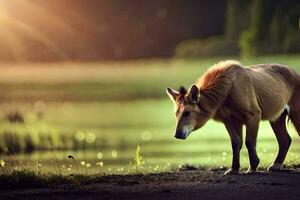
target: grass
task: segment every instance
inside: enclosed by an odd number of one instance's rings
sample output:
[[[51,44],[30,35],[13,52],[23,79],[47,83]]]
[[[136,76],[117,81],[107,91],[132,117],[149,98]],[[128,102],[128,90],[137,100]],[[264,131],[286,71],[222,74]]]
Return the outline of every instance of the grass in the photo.
[[[206,168],[229,166],[231,161],[231,147],[226,131],[220,123],[210,122],[202,129],[192,134],[187,141],[178,141],[173,138],[173,132],[175,124],[172,104],[167,98],[164,88],[168,86],[176,88],[181,85],[188,86],[193,82],[211,65],[220,59],[192,60],[175,60],[148,60],[100,63],[85,63],[39,64],[27,66],[12,66],[0,68],[0,95],[4,97],[0,107],[0,159],[4,160],[8,168],[20,167],[21,169],[36,168],[37,163],[41,164],[39,171],[45,173],[52,173],[67,176],[71,174],[130,173],[132,168],[130,162],[134,161],[137,146],[140,145],[140,153],[143,157],[144,164],[139,167],[139,172],[144,173],[166,171],[177,168],[185,164],[200,165]],[[262,122],[260,128],[258,143],[258,152],[262,162],[260,166],[265,167],[273,161],[277,152],[277,145],[275,137],[267,122]],[[300,72],[300,56],[277,56],[251,59],[241,61],[246,65],[257,63],[280,63],[290,65]],[[298,136],[290,124],[289,129],[294,140],[287,158],[287,164],[296,164],[299,159],[300,146]],[[241,159],[242,167],[246,168],[248,164],[248,155],[243,147]],[[68,157],[70,154],[76,159],[78,166]],[[90,167],[80,164],[81,161],[89,163]],[[20,119],[14,121],[17,115]],[[11,153],[8,156],[6,149]]]
[[[34,172],[36,171],[22,169],[24,170],[14,170],[14,171],[10,173],[0,174],[0,187],[3,189],[22,188],[43,187],[48,187],[52,185],[57,185],[71,183],[72,179],[70,177],[57,175],[58,174],[45,174]]]
[[[7,141],[6,137],[13,137],[21,144],[10,143],[13,147],[20,146],[22,151],[27,152],[25,147],[32,144],[34,147],[31,154],[26,154],[14,155],[17,160],[23,160],[28,161],[34,165],[37,159],[42,160],[43,165],[51,165],[50,160],[55,161],[52,148],[56,149],[56,154],[58,158],[60,165],[74,164],[66,157],[71,154],[77,159],[89,162],[94,165],[98,160],[97,155],[99,151],[104,156],[100,159],[106,164],[103,170],[118,163],[127,166],[134,156],[137,145],[141,145],[143,157],[147,162],[159,164],[169,162],[175,165],[187,163],[204,163],[205,165],[222,166],[227,165],[230,161],[230,157],[231,153],[230,144],[226,131],[222,124],[211,121],[205,127],[191,135],[187,141],[180,141],[173,139],[174,120],[172,104],[167,100],[146,100],[137,101],[126,104],[121,104],[108,102],[96,103],[70,103],[67,113],[61,111],[65,105],[61,104],[48,105],[50,110],[45,114],[45,118],[28,124],[17,124],[3,123],[0,128],[3,130],[2,134],[6,133],[1,141],[3,143]],[[258,150],[262,157],[262,161],[266,164],[270,163],[275,156],[277,149],[277,145],[276,140],[268,123],[262,123],[260,129],[258,144]],[[297,160],[297,152],[299,152],[298,137],[291,124],[289,129],[294,139],[289,159],[293,160]],[[92,133],[96,136],[92,143],[88,143],[86,137]],[[243,163],[247,166],[248,159],[246,151],[243,151]],[[111,151],[118,151],[118,157],[114,158]],[[122,111],[120,115],[115,114],[114,109]],[[25,141],[27,133],[33,139]],[[9,135],[8,131],[16,132],[18,135]],[[131,113],[132,117],[128,118],[126,113]],[[60,115],[60,118],[55,118],[55,113]],[[5,154],[1,157],[9,158]],[[144,119],[140,114],[147,116]],[[30,131],[32,126],[34,131]],[[44,153],[36,152],[38,150]],[[155,104],[155,108],[151,107]]]
[[[140,154],[140,145],[138,145],[136,149],[135,157],[133,167],[134,165],[134,169],[136,169],[136,173],[139,174],[139,170],[141,166],[142,167],[144,163],[142,160],[142,156]]]
[[[117,174],[98,174],[93,176],[85,174],[78,174],[60,175],[48,173],[38,173],[34,171],[26,169],[20,170],[15,170],[11,173],[4,174],[0,174],[0,186],[2,190],[9,189],[35,188],[41,188],[58,187],[64,185],[73,186],[75,187],[81,185],[85,185],[93,183],[112,182],[118,182],[118,179],[122,179],[122,182],[124,182],[124,177],[129,176],[143,176],[143,175],[147,176],[149,174],[130,174],[124,173],[116,175]],[[184,168],[180,170],[185,170]]]
[[[35,188],[56,187],[63,185],[73,185],[73,186],[99,182],[103,181],[103,175],[94,176],[90,176],[82,174],[78,174],[62,175],[50,173],[43,173],[32,170],[26,169],[21,169],[17,170],[14,170],[10,173],[0,174],[0,186],[2,190],[7,189]]]
[[[114,183],[131,184],[131,181],[127,182],[123,180],[132,180],[132,177],[138,184],[138,180],[142,177],[145,177],[149,182],[160,179],[154,175],[159,172],[153,173],[154,172],[144,173],[138,173],[130,172],[132,173],[109,174],[105,173],[93,175],[85,174],[68,174],[62,175],[51,173],[45,173],[29,169],[18,169],[7,173],[0,174],[0,188],[3,190],[14,189],[37,188],[56,188],[62,186],[65,188],[70,187],[85,186],[89,184],[96,183]],[[207,171],[214,172],[218,171],[225,172],[227,169],[227,167],[212,167],[197,165],[186,164],[181,166],[180,166],[166,172],[160,172],[159,176],[162,176],[166,174],[179,172],[190,171]],[[299,170],[299,164],[290,164],[285,166],[287,169],[292,170],[294,169]],[[258,171],[264,171],[267,169],[259,166]],[[246,168],[241,168],[242,171],[246,172]],[[171,178],[166,180],[172,180]]]
[[[164,89],[169,86],[177,88],[181,85],[187,86],[194,82],[208,67],[220,60],[220,58],[213,58],[202,60],[184,60],[180,59],[162,60],[147,60],[100,63],[76,63],[44,64],[34,64],[27,66],[23,66],[14,65],[0,68],[0,90],[4,100],[11,101],[31,101],[33,102],[38,100],[49,101],[125,101],[144,98],[161,98],[165,97],[165,93]],[[243,64],[248,65],[259,63],[282,63],[293,67],[299,71],[299,56],[274,56],[272,57],[264,57],[252,59],[241,60]]]

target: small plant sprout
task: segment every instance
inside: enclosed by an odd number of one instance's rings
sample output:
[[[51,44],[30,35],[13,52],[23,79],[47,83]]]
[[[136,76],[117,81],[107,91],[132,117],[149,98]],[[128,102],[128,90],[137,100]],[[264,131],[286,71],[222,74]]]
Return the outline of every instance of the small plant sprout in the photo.
[[[58,169],[55,171],[58,171],[61,178],[62,175],[59,164],[57,156],[54,148],[52,146],[51,149],[54,155],[55,161],[55,165],[56,163],[55,169]]]
[[[79,175],[79,171],[77,163],[75,159],[72,155],[69,155],[68,158],[73,160],[74,164],[76,167],[77,172]],[[70,166],[71,168],[71,165]]]
[[[136,170],[137,175],[138,173],[139,168],[145,163],[141,160],[143,159],[141,155],[140,154],[140,145],[138,145],[136,149],[135,158],[134,167]]]

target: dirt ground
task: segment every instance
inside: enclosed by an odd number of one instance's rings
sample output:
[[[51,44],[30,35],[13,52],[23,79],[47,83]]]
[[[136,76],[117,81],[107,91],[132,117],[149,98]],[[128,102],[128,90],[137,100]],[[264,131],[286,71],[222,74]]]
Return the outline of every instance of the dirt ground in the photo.
[[[46,188],[17,189],[0,191],[0,199],[41,199],[45,200],[52,199],[56,200],[65,199],[123,199],[140,199],[144,200],[149,199],[170,199],[174,200],[181,199],[203,199],[207,200],[211,199],[250,200],[284,199],[295,200],[300,200],[300,171],[298,170],[275,172],[271,173],[261,172],[254,174],[228,175],[223,175],[224,171],[211,171],[190,170],[178,172],[144,175],[115,175],[98,177],[96,181],[92,181],[83,185],[67,185],[53,186]]]

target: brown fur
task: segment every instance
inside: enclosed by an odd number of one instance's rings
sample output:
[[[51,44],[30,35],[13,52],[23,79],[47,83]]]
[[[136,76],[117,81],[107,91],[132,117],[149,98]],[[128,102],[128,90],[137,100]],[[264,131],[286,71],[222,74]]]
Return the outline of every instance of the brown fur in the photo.
[[[196,84],[198,85],[200,89],[204,90],[208,89],[218,81],[218,80],[222,75],[228,66],[229,62],[228,60],[227,62],[223,62],[219,63],[218,64],[213,66],[198,80]],[[237,62],[233,61],[232,60],[231,64],[235,63],[238,64]]]
[[[200,104],[212,113],[214,120],[222,121],[230,114],[232,114],[245,124],[248,113],[259,112],[261,120],[276,120],[284,110],[284,106],[288,104],[294,111],[298,100],[294,102],[292,96],[297,96],[294,93],[296,87],[298,88],[300,81],[299,75],[293,70],[281,65],[261,65],[251,66],[247,68],[243,67],[238,63],[233,61],[219,63],[202,76],[202,78],[196,84],[200,89]]]
[[[280,170],[291,142],[291,139],[286,129],[285,120],[288,114],[300,136],[300,76],[292,69],[282,65],[276,64],[264,64],[246,67],[235,61],[225,61],[217,64],[208,70],[196,83],[194,87],[185,95],[173,93],[175,95],[171,95],[174,99],[179,98],[184,100],[175,102],[177,110],[176,116],[177,122],[176,134],[179,138],[184,139],[193,131],[201,127],[211,118],[223,122],[228,132],[232,142],[233,158],[232,167],[227,173],[236,173],[239,169],[239,153],[242,146],[242,125],[246,125],[246,146],[248,150],[250,162],[250,167],[249,171],[255,171],[259,163],[259,159],[256,152],[256,141],[259,123],[260,120],[269,120],[278,141],[279,147],[279,151],[275,161],[269,168],[269,170]],[[197,87],[199,90],[199,96],[197,93]],[[183,118],[181,113],[185,113]]]

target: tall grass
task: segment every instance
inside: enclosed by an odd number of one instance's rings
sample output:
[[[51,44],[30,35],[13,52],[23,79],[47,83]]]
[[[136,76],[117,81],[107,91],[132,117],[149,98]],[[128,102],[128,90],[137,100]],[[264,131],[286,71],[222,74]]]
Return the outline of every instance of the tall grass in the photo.
[[[54,148],[57,150],[63,150],[89,148],[95,147],[89,141],[83,140],[79,140],[76,136],[76,132],[71,130],[68,132],[61,130],[56,129],[54,126],[49,125],[42,120],[34,118],[33,120],[26,120],[22,122],[11,121],[5,118],[0,123],[0,153],[5,154],[8,150],[11,154],[20,153],[30,153],[37,150],[43,151],[50,150]],[[34,113],[30,113],[30,115],[35,115]],[[88,133],[83,133],[84,135]]]

